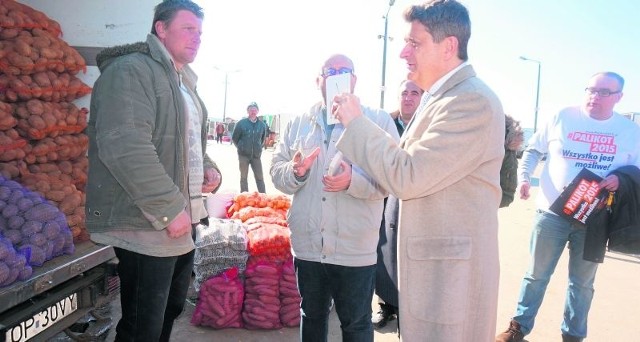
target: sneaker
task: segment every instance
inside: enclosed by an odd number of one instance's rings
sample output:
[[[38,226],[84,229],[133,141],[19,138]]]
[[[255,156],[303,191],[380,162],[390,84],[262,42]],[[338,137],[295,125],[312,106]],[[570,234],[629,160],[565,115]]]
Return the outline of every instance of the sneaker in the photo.
[[[495,342],[518,342],[523,341],[524,335],[521,330],[520,324],[516,321],[512,319],[508,329],[502,333],[496,336]]]
[[[388,322],[396,318],[396,314],[391,306],[384,304],[380,304],[380,310],[372,316],[372,323],[375,329],[380,329],[385,327]]]
[[[583,340],[582,338],[573,336],[571,335],[567,335],[563,334],[562,337],[562,341],[565,342],[582,342]]]

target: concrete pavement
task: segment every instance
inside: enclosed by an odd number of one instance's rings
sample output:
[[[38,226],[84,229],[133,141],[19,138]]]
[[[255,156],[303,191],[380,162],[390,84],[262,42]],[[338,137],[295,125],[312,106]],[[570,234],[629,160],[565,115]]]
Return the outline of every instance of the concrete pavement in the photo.
[[[639,341],[640,337],[640,258],[612,253],[607,253],[604,263],[600,265],[595,285],[596,291],[589,319],[589,336],[585,341],[592,342]],[[528,249],[531,226],[535,208],[533,199],[526,201],[517,199],[512,205],[499,211],[500,227],[500,247],[501,269],[499,300],[496,332],[500,332],[506,328],[516,305],[521,279],[528,264]],[[189,322],[194,306],[187,304],[186,311],[175,324],[173,334],[174,340],[195,342],[204,341],[275,341],[280,342],[298,340],[298,328],[288,328],[272,331],[253,331],[242,329],[215,330],[207,328],[191,326]],[[533,332],[524,339],[529,342],[561,341],[560,330],[567,279],[567,258],[564,254],[550,283]],[[217,163],[223,174],[223,184],[220,191],[239,192],[239,174],[235,146],[210,142],[208,146],[208,153]],[[383,329],[375,332],[375,341],[382,342],[398,341],[396,320]],[[329,342],[341,341],[339,322],[334,310],[331,315]],[[271,155],[271,151],[267,150],[262,156],[267,192],[276,193],[268,175]],[[249,171],[249,191],[256,190],[255,182],[251,171]],[[371,305],[376,306],[376,297]],[[113,340],[113,332],[108,339]]]

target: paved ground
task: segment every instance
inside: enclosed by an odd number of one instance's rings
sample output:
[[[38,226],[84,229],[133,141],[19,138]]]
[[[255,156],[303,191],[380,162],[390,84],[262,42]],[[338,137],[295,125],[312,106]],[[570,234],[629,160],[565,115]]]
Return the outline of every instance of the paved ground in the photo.
[[[640,336],[640,258],[611,253],[607,253],[605,262],[600,266],[595,286],[596,292],[589,319],[589,333],[588,342],[639,341]],[[530,228],[534,211],[533,201],[516,200],[511,206],[500,210],[500,244],[501,272],[497,331],[504,330],[513,312],[518,294],[521,279],[528,262],[528,248]],[[281,342],[298,340],[298,328],[287,328],[274,331],[252,331],[241,329],[231,329],[217,330],[191,326],[189,322],[193,309],[193,305],[187,304],[186,312],[175,324],[173,335],[175,341],[240,341],[247,342],[268,341]],[[560,341],[559,327],[561,322],[567,278],[567,259],[563,256],[551,281],[534,330],[525,340],[531,342]],[[209,144],[208,149],[210,155],[222,169],[224,181],[221,190],[237,192],[239,188],[239,173],[237,167],[237,158],[234,147],[230,145],[219,145],[214,142]],[[398,341],[396,320],[385,328],[375,333],[375,341],[380,342]],[[339,323],[334,311],[331,316],[329,342],[341,341]],[[269,166],[271,153],[268,151],[262,155],[267,183],[267,192],[276,192],[267,175]],[[249,187],[250,191],[256,190],[255,183],[250,172]],[[107,340],[113,341],[113,333]],[[114,317],[118,315],[116,306]]]

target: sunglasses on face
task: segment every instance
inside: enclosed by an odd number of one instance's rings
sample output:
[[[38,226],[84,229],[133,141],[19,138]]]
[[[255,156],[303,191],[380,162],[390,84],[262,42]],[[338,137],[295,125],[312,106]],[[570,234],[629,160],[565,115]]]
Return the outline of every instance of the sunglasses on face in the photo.
[[[335,69],[337,68],[327,68],[323,69],[322,76],[327,77],[342,74],[349,74],[353,72],[353,69],[346,67]]]

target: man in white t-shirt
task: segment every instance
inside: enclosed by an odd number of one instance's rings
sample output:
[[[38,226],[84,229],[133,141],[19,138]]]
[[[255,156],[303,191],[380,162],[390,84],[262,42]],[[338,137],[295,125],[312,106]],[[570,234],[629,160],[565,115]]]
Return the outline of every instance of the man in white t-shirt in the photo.
[[[548,156],[540,176],[540,192],[537,198],[537,211],[530,244],[531,256],[530,266],[523,279],[517,309],[508,329],[496,337],[496,342],[521,341],[533,328],[537,312],[541,305],[548,282],[567,243],[569,250],[569,282],[561,331],[563,340],[567,342],[581,341],[587,336],[587,318],[594,292],[593,286],[598,263],[583,260],[585,229],[550,212],[549,207],[581,169],[586,168],[604,178],[600,185],[610,191],[616,191],[619,184],[618,176],[608,174],[621,166],[630,165],[640,166],[640,127],[612,110],[623,96],[624,79],[614,72],[601,72],[592,76],[588,84],[583,105],[563,109],[529,140],[528,146],[523,155],[519,171],[520,198],[527,200],[530,195],[530,177],[544,153]]]

